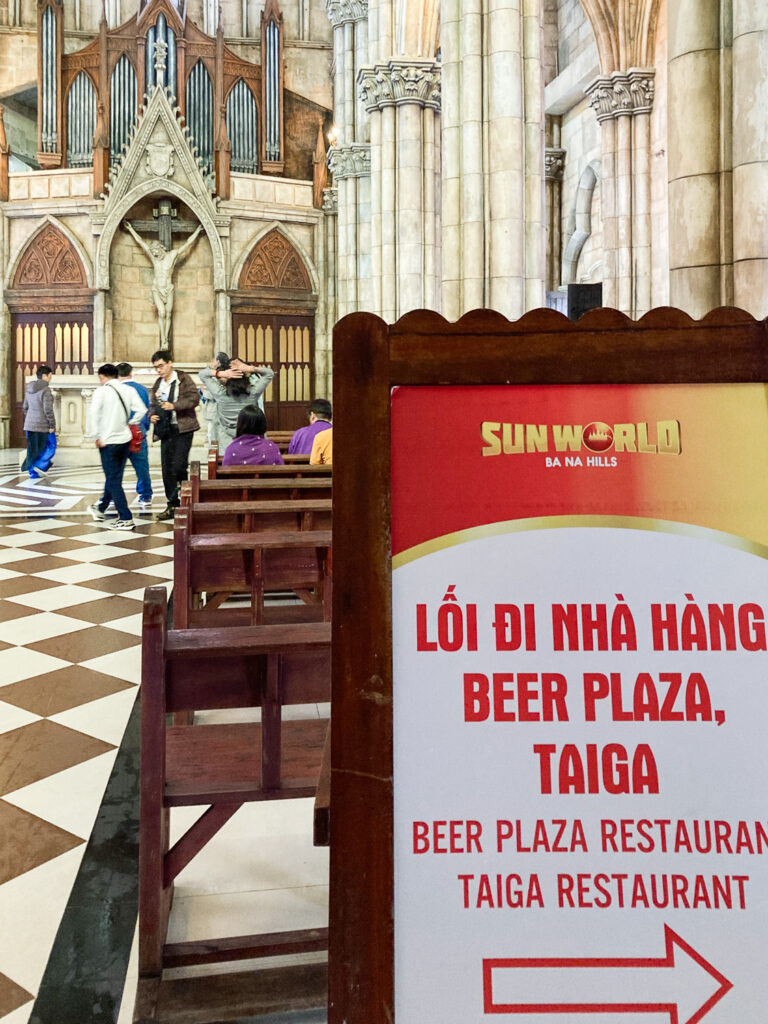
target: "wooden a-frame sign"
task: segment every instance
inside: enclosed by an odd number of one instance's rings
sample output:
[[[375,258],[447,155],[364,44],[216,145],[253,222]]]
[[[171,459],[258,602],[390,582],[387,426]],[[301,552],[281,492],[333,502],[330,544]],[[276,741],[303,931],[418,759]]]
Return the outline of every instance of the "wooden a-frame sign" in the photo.
[[[390,419],[393,389],[514,385],[579,388],[594,385],[754,384],[768,382],[768,321],[758,321],[741,310],[722,308],[695,322],[681,311],[662,307],[634,322],[615,310],[593,310],[574,323],[554,311],[536,310],[514,323],[491,311],[474,311],[453,324],[426,310],[408,314],[391,327],[370,314],[351,314],[340,321],[334,331],[334,543],[329,1012],[330,1024],[401,1024],[395,1013],[394,949],[392,571]],[[410,437],[414,450],[433,445],[431,436]],[[451,454],[437,446],[430,454],[436,464]]]

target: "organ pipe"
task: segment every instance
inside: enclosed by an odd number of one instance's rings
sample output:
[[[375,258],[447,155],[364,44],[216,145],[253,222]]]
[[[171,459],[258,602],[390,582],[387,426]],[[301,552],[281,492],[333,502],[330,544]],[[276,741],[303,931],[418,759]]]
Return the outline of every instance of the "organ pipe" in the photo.
[[[58,98],[57,50],[56,16],[52,8],[47,6],[42,17],[42,53],[41,57],[43,74],[42,121],[42,150],[47,153],[56,153],[58,144],[57,116]]]
[[[258,112],[255,99],[250,89],[241,78],[234,86],[229,95],[226,108],[226,121],[227,135],[231,144],[231,170],[238,173],[258,173]]]
[[[135,71],[125,53],[117,63],[112,75],[110,87],[110,148],[111,160],[121,156],[122,147],[128,140],[130,132],[137,115],[137,84]]]
[[[279,161],[281,157],[280,148],[280,117],[279,113],[280,93],[279,29],[274,21],[270,21],[266,29],[266,39],[267,43],[266,52],[266,155],[268,161]]]
[[[155,44],[158,39],[165,40],[167,47],[166,64],[163,81],[157,84],[170,88],[174,97],[177,95],[177,57],[176,36],[173,30],[167,23],[165,16],[160,13],[155,24],[147,31],[145,80],[148,84],[156,82],[156,74],[154,66],[155,52]]]
[[[211,174],[213,170],[213,87],[209,74],[202,61],[198,61],[192,69],[187,80],[186,91],[186,120],[199,156],[203,161],[206,174]]]
[[[93,162],[92,142],[96,123],[96,94],[90,79],[84,72],[80,72],[75,79],[69,91],[67,102],[67,165],[74,168],[91,166]]]

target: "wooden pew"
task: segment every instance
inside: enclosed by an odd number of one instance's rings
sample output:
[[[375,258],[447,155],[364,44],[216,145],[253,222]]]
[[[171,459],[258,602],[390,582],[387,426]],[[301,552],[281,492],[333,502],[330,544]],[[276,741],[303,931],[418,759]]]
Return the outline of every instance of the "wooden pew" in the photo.
[[[291,430],[286,431],[274,430],[268,430],[265,435],[267,439],[276,443],[282,453],[287,453],[289,445],[295,431]]]
[[[208,474],[208,479],[215,479],[221,476],[238,475],[257,475],[261,470],[276,468],[271,466],[222,466],[222,454],[217,443],[213,442],[209,447],[207,460]],[[303,467],[309,467],[309,455],[281,453],[284,461],[285,466],[294,466],[297,472]]]
[[[245,802],[314,796],[327,732],[327,722],[316,719],[282,722],[282,705],[327,701],[330,696],[330,627],[329,623],[169,631],[165,588],[147,588],[144,601],[142,663],[139,894],[139,981],[136,1020],[153,1020],[161,999],[163,968],[308,952],[327,948],[327,928],[172,943],[165,942],[175,877]],[[211,709],[261,707],[261,724],[167,725],[167,716]],[[172,806],[207,805],[207,810],[170,849],[169,817]]]
[[[204,534],[191,531],[187,515],[182,507],[177,513],[174,525],[174,588],[173,615],[175,628],[202,627],[220,625],[252,625],[264,623],[330,620],[331,594],[331,531],[298,529]],[[268,607],[264,599],[271,593],[293,591],[303,604],[284,604]],[[234,594],[248,594],[250,603],[244,608],[221,607]]]
[[[272,500],[200,501],[195,503],[185,502],[183,510],[186,514],[188,527],[191,533],[221,534],[232,533],[252,533],[262,530],[281,531],[331,529],[332,502],[331,498],[315,499],[295,499]]]
[[[332,498],[332,477],[326,473],[298,476],[289,472],[270,476],[245,476],[229,479],[201,480],[200,462],[193,462],[190,467],[189,480],[182,485],[181,496],[182,506],[190,502],[209,501],[289,500],[298,498],[327,499]],[[325,470],[331,467],[317,467]],[[278,470],[282,467],[271,467]]]

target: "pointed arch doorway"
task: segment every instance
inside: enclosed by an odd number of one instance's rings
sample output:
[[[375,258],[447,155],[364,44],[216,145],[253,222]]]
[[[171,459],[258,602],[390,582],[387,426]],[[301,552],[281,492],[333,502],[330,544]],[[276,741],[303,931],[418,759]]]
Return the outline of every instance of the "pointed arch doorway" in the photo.
[[[271,365],[277,375],[265,396],[265,412],[270,430],[292,430],[306,424],[306,405],[314,398],[315,316],[317,296],[313,293],[309,274],[301,257],[290,241],[275,227],[256,243],[244,263],[237,290],[231,297],[233,354],[248,362]]]
[[[53,224],[48,223],[29,241],[18,262],[10,287],[4,295],[11,315],[11,409],[10,442],[12,446],[25,446],[22,408],[27,380],[41,363],[50,365],[56,374],[72,375],[93,373],[93,307],[94,291],[88,287],[86,271],[77,251],[69,238]]]

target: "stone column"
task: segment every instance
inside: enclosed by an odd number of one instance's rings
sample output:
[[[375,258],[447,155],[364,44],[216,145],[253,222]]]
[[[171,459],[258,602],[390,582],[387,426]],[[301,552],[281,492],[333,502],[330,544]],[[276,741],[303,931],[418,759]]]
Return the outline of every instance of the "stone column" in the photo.
[[[442,282],[442,313],[448,320],[453,321],[460,317],[462,308],[461,265],[461,111],[460,107],[461,37],[462,24],[460,0],[443,0],[441,7],[441,34],[442,56],[441,72],[443,101],[442,126],[442,172],[441,176],[442,216],[442,249],[451,256],[443,261]]]
[[[768,316],[768,163],[768,5],[762,0],[733,0],[733,228],[734,302],[760,319]]]
[[[444,251],[442,286],[443,313],[452,320],[473,308],[489,306],[512,318],[522,315],[527,305],[542,305],[544,276],[543,122],[538,0],[488,0],[487,6],[479,0],[444,0],[441,9],[441,28],[444,119],[442,137],[442,247]]]
[[[601,188],[604,250],[603,305],[617,308],[631,317],[639,317],[649,310],[651,297],[650,167],[650,115],[654,94],[653,71],[648,69],[632,69],[597,78],[586,90],[601,126],[602,172]]]
[[[368,0],[327,0],[328,16],[333,26],[334,40],[334,108],[337,121],[337,145],[329,151],[328,163],[337,187],[338,220],[337,241],[338,292],[336,296],[339,316],[370,306],[369,264],[371,203],[370,182],[370,130],[356,91],[356,81],[360,68],[367,58],[368,42]]]
[[[544,243],[545,227],[545,190],[542,183],[544,164],[544,124],[542,59],[541,0],[522,0],[522,21],[524,148],[525,245],[523,270],[525,279],[524,310],[542,307],[545,303],[546,256]]]
[[[561,252],[562,248],[561,215],[562,183],[566,153],[558,144],[545,148],[545,172],[547,251],[546,290],[551,291],[557,290],[561,282]],[[554,135],[554,141],[559,142],[559,125]]]
[[[393,60],[362,70],[359,78],[360,91],[371,122],[371,155],[372,197],[376,197],[371,216],[371,266],[373,310],[391,321],[414,308],[439,308],[436,274],[438,240],[436,203],[435,120],[440,102],[440,68],[435,62],[424,60]]]
[[[720,0],[668,0],[668,133],[670,302],[697,318],[722,303],[721,265],[724,261],[721,246],[721,49]],[[752,0],[756,10],[761,0]]]
[[[361,249],[361,242],[365,241],[362,230],[368,228],[370,216],[370,144],[353,144],[348,146],[333,147],[329,154],[329,166],[338,188],[338,244],[337,257],[339,269],[338,280],[338,316],[342,317],[363,307],[359,287],[365,271],[360,262],[369,252]],[[364,224],[367,206],[368,224]]]
[[[111,345],[107,336],[107,296],[105,291],[99,289],[94,296],[93,317],[93,330],[92,349],[94,369],[105,362],[111,357]]]
[[[634,69],[629,72],[629,86],[634,98],[631,145],[633,157],[633,191],[632,216],[633,266],[631,270],[634,280],[634,292],[633,315],[639,318],[651,308],[652,256],[651,215],[651,111],[652,95],[646,88],[646,72]]]
[[[332,393],[332,361],[330,357],[331,352],[333,327],[338,317],[337,312],[336,280],[338,271],[337,258],[337,230],[338,194],[336,188],[329,188],[324,190],[323,196],[325,265],[326,295],[324,331],[324,339],[322,348],[318,345],[316,353],[316,378],[315,387],[316,393],[329,397]]]
[[[215,292],[216,311],[215,326],[215,352],[223,351],[228,352],[232,351],[231,322],[230,312],[231,308],[230,298],[225,290]]]

